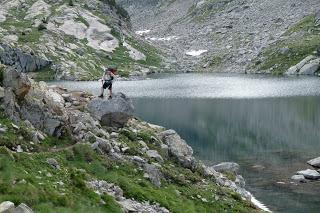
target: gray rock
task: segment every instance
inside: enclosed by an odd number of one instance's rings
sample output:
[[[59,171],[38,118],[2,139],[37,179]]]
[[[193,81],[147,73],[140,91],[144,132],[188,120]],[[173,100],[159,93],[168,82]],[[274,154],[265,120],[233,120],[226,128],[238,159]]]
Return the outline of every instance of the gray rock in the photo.
[[[236,172],[238,171],[240,167],[239,164],[232,162],[224,162],[213,166],[214,169],[218,172]]]
[[[6,65],[11,66],[18,70],[22,72],[31,72],[36,71],[45,67],[51,65],[52,62],[44,58],[41,58],[37,56],[27,53],[22,52],[21,50],[10,46],[6,44],[0,43],[0,62],[1,62]]]
[[[48,158],[46,161],[52,168],[56,169],[60,169],[60,166],[56,159],[52,158]]]
[[[151,183],[156,186],[159,187],[161,186],[161,176],[162,176],[160,172],[157,168],[156,166],[150,164],[146,164],[144,165],[144,169],[145,173],[149,176],[147,176]]]
[[[318,27],[320,24],[320,10],[318,10],[315,15],[315,23]]]
[[[297,64],[291,67],[287,70],[285,74],[290,75],[298,74],[301,68],[312,60],[315,59],[315,56],[309,55],[311,56],[308,56],[301,61]]]
[[[280,48],[279,51],[281,54],[286,55],[290,52],[290,49],[287,47],[282,47],[284,48]]]
[[[298,170],[297,175],[302,175],[307,179],[316,180],[320,179],[320,173],[315,170],[308,169],[306,170],[299,171]]]
[[[2,87],[0,87],[0,100],[2,100],[3,99],[5,95],[4,92],[4,88]]]
[[[131,99],[130,99],[120,92],[119,94],[115,94],[111,100],[102,99],[98,98],[94,99],[88,104],[88,108],[90,112],[93,116],[94,117],[100,121],[101,125],[113,127],[123,127],[132,116],[133,114],[134,108]]]
[[[302,175],[293,175],[291,178],[292,180],[300,182],[306,182],[306,180],[304,176]]]
[[[2,127],[0,127],[0,134],[6,133],[7,129]]]
[[[308,161],[307,163],[312,166],[315,167],[316,167],[320,168],[320,157],[313,159]]]
[[[146,153],[148,157],[152,158],[161,163],[163,162],[163,159],[161,155],[155,150],[148,150]]]
[[[96,137],[96,142],[91,145],[92,148],[97,151],[101,153],[102,154],[106,154],[110,152],[112,148],[111,144],[106,140],[102,138],[98,137]]]
[[[5,201],[1,203],[0,206],[0,213],[14,213],[14,210],[15,206],[13,202],[9,201]]]
[[[319,69],[320,65],[320,63],[319,65],[320,60],[313,60],[311,61],[307,64],[302,67],[299,72],[300,75],[314,75],[317,70]]]
[[[16,70],[9,67],[5,69],[4,73],[4,77],[3,84],[5,88],[6,88],[10,87],[17,97],[20,100],[24,98],[26,94],[30,91],[31,87],[31,83],[30,80],[26,74],[21,73]]]
[[[18,153],[22,153],[23,151],[22,147],[20,146],[22,145],[18,145],[16,149],[17,154]]]
[[[193,168],[195,160],[193,156],[193,151],[191,147],[173,130],[168,130],[161,132],[158,136],[163,142],[163,143],[167,145],[169,150],[169,156],[176,158],[182,165],[183,166],[187,168]]]
[[[241,175],[237,175],[236,177],[235,184],[239,187],[244,188],[245,186],[245,180]]]
[[[15,208],[14,213],[33,213],[32,209],[25,204],[23,203],[22,203],[17,207]]]

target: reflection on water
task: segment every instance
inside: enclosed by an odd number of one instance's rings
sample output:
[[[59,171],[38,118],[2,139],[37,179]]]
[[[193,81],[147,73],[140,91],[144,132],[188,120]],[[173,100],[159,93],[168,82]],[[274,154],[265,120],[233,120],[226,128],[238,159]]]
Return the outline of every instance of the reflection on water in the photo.
[[[137,115],[148,121],[174,129],[193,147],[196,155],[208,163],[217,163],[223,161],[234,161],[240,163],[249,190],[260,200],[277,212],[317,212],[320,205],[319,183],[310,183],[296,186],[290,182],[290,177],[298,170],[307,168],[306,161],[311,158],[320,156],[319,130],[320,124],[320,97],[292,97],[290,98],[246,99],[177,99],[139,98],[134,99]]]
[[[241,165],[243,175],[247,182],[247,188],[260,200],[273,210],[277,212],[299,213],[304,212],[312,213],[319,212],[320,204],[320,182],[295,185],[290,182],[290,177],[298,170],[307,168],[306,161],[312,158],[320,156],[320,131],[320,97],[315,95],[320,95],[320,78],[296,77],[291,78],[287,77],[278,78],[258,75],[248,76],[243,75],[187,74],[183,75],[172,75],[144,81],[115,82],[113,90],[123,92],[133,98],[137,115],[150,122],[174,129],[193,147],[196,155],[203,160],[210,164],[226,161],[235,161]],[[72,90],[86,90],[95,94],[99,93],[100,82],[55,82]]]

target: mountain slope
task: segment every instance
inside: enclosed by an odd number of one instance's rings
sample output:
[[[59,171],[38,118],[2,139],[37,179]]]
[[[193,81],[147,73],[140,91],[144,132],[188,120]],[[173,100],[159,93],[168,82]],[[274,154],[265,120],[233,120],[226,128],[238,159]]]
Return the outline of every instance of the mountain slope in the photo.
[[[304,17],[313,13],[320,7],[320,2],[316,0],[308,0],[303,2],[295,0],[282,0],[278,1],[250,0],[165,0],[151,1],[153,4],[143,4],[142,1],[124,0],[117,1],[128,10],[132,20],[133,29],[138,31],[147,30],[143,35],[144,37],[165,50],[171,57],[168,61],[176,63],[178,71],[209,71],[232,72],[243,72],[247,71],[252,62],[263,50],[272,44],[282,39],[283,34],[292,26]],[[256,73],[259,70],[251,70]]]
[[[0,60],[3,64],[14,66],[24,72],[35,71],[42,70],[36,74],[40,78],[52,78],[72,80],[84,80],[95,79],[101,75],[101,69],[106,66],[117,66],[123,76],[128,76],[130,71],[134,69],[141,71],[142,67],[159,66],[161,61],[160,57],[157,50],[146,43],[136,39],[131,35],[130,28],[130,19],[126,11],[121,7],[116,4],[114,0],[81,0],[77,1],[69,0],[52,1],[48,0],[17,0],[11,1],[7,0],[1,1],[3,6],[0,10]],[[38,60],[43,60],[41,64]]]

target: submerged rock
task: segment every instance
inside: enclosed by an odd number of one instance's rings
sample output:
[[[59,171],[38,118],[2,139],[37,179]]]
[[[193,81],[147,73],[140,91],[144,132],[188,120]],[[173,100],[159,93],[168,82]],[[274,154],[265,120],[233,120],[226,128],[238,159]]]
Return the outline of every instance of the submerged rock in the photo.
[[[306,180],[304,176],[302,175],[293,175],[291,178],[292,180],[300,182],[306,182]]]
[[[312,166],[315,167],[316,167],[320,168],[320,157],[313,159],[308,161],[307,163]]]
[[[320,179],[320,173],[315,170],[308,169],[306,170],[299,171],[298,170],[297,175],[302,175],[307,179],[313,180],[317,180]]]
[[[132,116],[134,111],[134,107],[131,100],[122,93],[119,93],[114,95],[112,99],[109,100],[97,98],[92,100],[87,106],[90,112],[93,116],[94,117],[100,121],[101,125],[105,126],[116,127],[123,127]]]

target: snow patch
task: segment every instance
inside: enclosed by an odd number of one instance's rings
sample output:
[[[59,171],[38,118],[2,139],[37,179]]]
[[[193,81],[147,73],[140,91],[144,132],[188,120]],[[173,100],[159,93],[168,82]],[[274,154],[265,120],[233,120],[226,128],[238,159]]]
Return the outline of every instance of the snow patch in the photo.
[[[140,36],[141,36],[145,34],[147,34],[151,32],[151,30],[142,30],[140,31],[136,31],[135,33]]]
[[[199,56],[204,53],[208,52],[208,50],[193,50],[186,52],[186,55],[191,56]]]
[[[174,40],[175,38],[175,40],[179,38],[176,36],[170,36],[168,37],[159,38],[153,37],[146,38],[152,41],[167,41]]]

